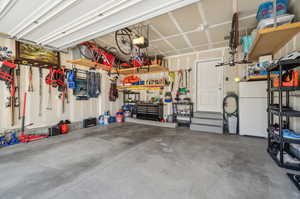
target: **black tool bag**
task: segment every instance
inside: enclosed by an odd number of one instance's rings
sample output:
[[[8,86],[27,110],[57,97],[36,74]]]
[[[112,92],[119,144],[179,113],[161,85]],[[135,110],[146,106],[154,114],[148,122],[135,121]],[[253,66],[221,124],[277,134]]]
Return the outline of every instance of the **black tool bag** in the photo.
[[[111,85],[109,93],[109,101],[114,101],[112,102],[116,101],[116,100],[118,97],[118,93],[117,84],[116,82],[112,82]]]
[[[100,94],[101,89],[100,87],[101,81],[101,77],[100,73],[92,72],[88,72],[87,78],[88,86],[88,94],[90,98],[97,98]]]

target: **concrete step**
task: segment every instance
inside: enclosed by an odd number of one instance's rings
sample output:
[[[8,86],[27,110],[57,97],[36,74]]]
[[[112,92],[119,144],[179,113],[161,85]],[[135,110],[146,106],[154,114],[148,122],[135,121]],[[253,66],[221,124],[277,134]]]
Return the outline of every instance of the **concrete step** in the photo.
[[[223,121],[222,119],[218,119],[204,118],[192,118],[192,123],[195,124],[205,124],[210,125],[221,126],[223,125]]]
[[[223,134],[223,127],[221,126],[210,125],[202,124],[191,124],[190,127],[190,129],[194,131],[207,132],[215,133],[219,134]]]
[[[219,112],[194,112],[194,118],[200,118],[215,119],[223,119],[223,114]]]

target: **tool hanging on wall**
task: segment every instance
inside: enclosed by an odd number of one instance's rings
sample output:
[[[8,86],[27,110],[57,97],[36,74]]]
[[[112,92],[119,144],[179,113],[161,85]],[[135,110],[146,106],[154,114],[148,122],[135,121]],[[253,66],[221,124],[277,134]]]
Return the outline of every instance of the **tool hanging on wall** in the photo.
[[[66,112],[65,111],[65,104],[66,92],[67,86],[66,88],[65,84],[64,80],[65,82],[65,75],[64,76],[62,80],[63,82],[64,83],[62,92],[61,91],[60,97],[62,101],[62,113]],[[63,65],[62,67],[62,72],[64,75],[65,73],[65,69]]]
[[[16,86],[17,90],[17,95],[19,96],[17,96],[18,112],[18,119],[21,120],[21,104],[20,99],[21,101],[20,92],[20,67],[18,63],[16,71],[16,75],[17,87]]]
[[[176,98],[175,99],[176,101],[180,101],[180,94],[181,96],[180,90],[183,78],[183,71],[181,70],[179,71],[178,72],[179,79],[178,84],[178,89],[176,93]]]
[[[15,93],[15,87],[14,83],[15,84],[13,80],[10,85],[10,96],[9,98],[11,99],[9,100],[10,102],[11,119],[11,126],[14,126],[15,122],[14,115],[15,117],[15,108],[16,104]],[[14,77],[14,70],[12,72]]]
[[[48,101],[47,108],[45,109],[49,110],[52,110],[52,87],[51,83],[49,84],[48,85]],[[46,79],[46,84],[47,82],[47,78],[50,74],[50,79],[54,78],[53,77],[53,73],[50,72],[47,76]],[[52,71],[52,68],[50,68],[50,71]]]
[[[8,97],[8,102],[5,106],[10,107],[11,125],[12,126],[14,126],[14,122],[15,106],[17,106],[16,102],[15,93],[15,80],[14,82],[15,76],[15,71],[16,65],[7,61],[4,61],[0,69],[0,80],[4,81],[10,93],[10,97]]]
[[[30,66],[29,69],[28,73],[29,83],[28,88],[28,92],[33,92],[33,75],[32,66]]]
[[[170,72],[168,73],[169,79],[169,80],[171,83],[171,92],[172,92],[174,88],[174,84],[176,79],[176,73],[174,72]]]
[[[42,116],[42,104],[43,96],[42,98],[43,94],[43,88],[42,84],[43,80],[43,72],[41,67],[39,67],[39,114],[37,115]]]
[[[96,98],[100,95],[101,91],[101,74],[99,73],[89,71],[87,74],[88,96],[91,98]]]
[[[48,92],[48,104],[46,109],[48,110],[52,110],[52,89],[51,85],[49,85]]]
[[[26,135],[25,133],[25,122],[26,110],[27,94],[25,91],[24,95],[23,110],[22,115],[22,119],[21,130],[19,138],[20,142],[25,143],[41,139],[49,137],[48,134],[44,135],[35,135],[37,134],[31,135]],[[30,126],[34,124],[33,123],[26,125],[26,126]]]
[[[112,102],[116,101],[116,100],[118,97],[117,81],[117,76],[116,78],[111,80],[111,86],[109,92],[109,101],[114,101]]]

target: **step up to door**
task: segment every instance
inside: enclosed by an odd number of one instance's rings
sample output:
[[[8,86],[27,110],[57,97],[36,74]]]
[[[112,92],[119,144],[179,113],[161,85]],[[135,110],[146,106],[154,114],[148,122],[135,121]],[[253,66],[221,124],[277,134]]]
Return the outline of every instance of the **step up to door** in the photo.
[[[223,119],[223,117],[222,113],[218,112],[195,112],[194,114],[194,118],[200,118],[215,119]]]
[[[221,134],[223,133],[223,126],[210,125],[204,124],[191,124],[190,127],[191,130],[196,131],[205,132],[209,132]]]
[[[223,121],[222,119],[208,118],[192,118],[192,123],[195,124],[205,124],[210,125],[221,126],[223,125]]]

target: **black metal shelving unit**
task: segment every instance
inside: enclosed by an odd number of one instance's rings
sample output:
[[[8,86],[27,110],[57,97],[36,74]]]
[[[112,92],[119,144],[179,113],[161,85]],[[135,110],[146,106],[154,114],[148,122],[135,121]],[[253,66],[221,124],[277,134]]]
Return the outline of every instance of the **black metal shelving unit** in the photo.
[[[138,92],[128,91],[124,91],[123,94],[123,101],[124,105],[134,105],[140,101],[140,93]]]
[[[300,59],[295,60],[278,61],[278,63],[271,65],[268,69],[268,126],[268,152],[277,165],[283,168],[295,170],[300,171],[300,159],[298,163],[285,161],[285,155],[291,155],[289,149],[289,144],[300,144],[300,140],[292,139],[288,139],[283,136],[283,129],[290,129],[290,119],[293,117],[300,117],[300,111],[293,110],[290,106],[290,92],[300,90],[300,87],[282,87],[282,75],[284,71],[288,71],[298,67],[300,67]],[[279,71],[279,88],[272,87],[271,72],[274,71]],[[279,127],[276,131],[273,127],[276,116],[279,123]],[[279,102],[276,106],[274,103],[275,93],[278,93],[277,97]]]
[[[173,117],[173,122],[175,122],[180,126],[190,126],[193,115],[193,103],[189,102],[175,102],[177,103],[172,103]]]

